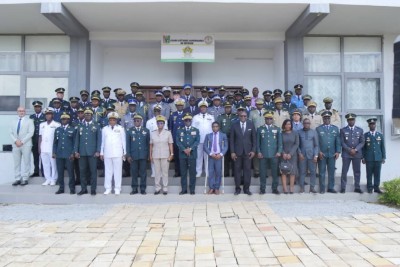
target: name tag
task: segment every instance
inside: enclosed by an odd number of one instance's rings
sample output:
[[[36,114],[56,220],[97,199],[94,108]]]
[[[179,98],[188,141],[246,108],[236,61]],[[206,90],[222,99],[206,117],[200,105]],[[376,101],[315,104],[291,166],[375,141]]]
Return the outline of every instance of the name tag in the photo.
[[[192,130],[191,135],[196,135],[196,133],[197,132],[193,131]]]

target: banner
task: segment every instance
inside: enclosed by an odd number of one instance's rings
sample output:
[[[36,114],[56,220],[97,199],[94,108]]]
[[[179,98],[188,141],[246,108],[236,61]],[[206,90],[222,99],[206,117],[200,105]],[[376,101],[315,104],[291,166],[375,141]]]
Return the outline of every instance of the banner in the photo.
[[[214,36],[209,34],[163,34],[161,42],[161,62],[215,62],[215,45]]]

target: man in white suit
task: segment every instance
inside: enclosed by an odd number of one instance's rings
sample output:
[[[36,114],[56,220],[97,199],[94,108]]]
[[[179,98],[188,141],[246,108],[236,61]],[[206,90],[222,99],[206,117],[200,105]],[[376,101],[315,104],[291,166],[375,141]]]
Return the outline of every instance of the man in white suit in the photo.
[[[12,185],[14,186],[21,185],[23,186],[28,184],[28,179],[30,163],[30,158],[32,147],[32,137],[34,133],[34,125],[32,120],[25,116],[26,112],[24,107],[18,107],[17,111],[18,115],[18,119],[13,119],[10,128],[10,135],[13,142],[12,147],[13,145],[14,170],[15,176],[15,181]],[[24,163],[24,167],[21,171],[21,159]]]

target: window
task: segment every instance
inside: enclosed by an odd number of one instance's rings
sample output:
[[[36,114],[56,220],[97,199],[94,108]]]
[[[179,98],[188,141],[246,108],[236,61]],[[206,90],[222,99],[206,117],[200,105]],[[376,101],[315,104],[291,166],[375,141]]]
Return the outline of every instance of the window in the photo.
[[[341,76],[307,76],[305,82],[306,86],[308,89],[308,94],[312,95],[312,100],[317,103],[317,110],[324,109],[323,100],[326,96],[330,96],[333,100],[333,105],[335,109],[341,107],[342,98],[341,85]]]
[[[344,66],[345,72],[382,72],[382,55],[381,38],[373,37],[344,37]]]
[[[2,111],[16,111],[16,110],[20,103],[20,76],[18,75],[0,75],[0,107]]]
[[[305,37],[304,40],[304,54],[305,72],[340,72],[341,67],[340,62],[340,37],[327,37],[309,38]]]
[[[380,109],[380,79],[374,78],[352,78],[347,80],[346,84],[347,88],[347,96],[348,102],[347,100],[348,109],[358,110],[363,109]]]
[[[14,71],[18,71],[20,70],[21,60],[21,37],[19,36],[0,36],[0,71],[6,72],[7,71],[11,72]]]
[[[68,88],[68,78],[32,78],[28,77],[26,87],[27,87],[26,94],[26,103],[25,105],[27,109],[32,109],[32,103],[35,99],[43,102],[43,107],[47,107],[51,100],[51,99],[55,97],[55,93],[54,90],[59,87]],[[68,99],[68,89],[64,95],[64,99]]]

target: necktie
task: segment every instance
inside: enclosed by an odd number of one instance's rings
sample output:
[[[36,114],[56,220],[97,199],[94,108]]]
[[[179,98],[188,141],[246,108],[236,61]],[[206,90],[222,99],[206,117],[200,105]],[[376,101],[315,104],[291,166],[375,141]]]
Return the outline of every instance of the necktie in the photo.
[[[259,116],[261,117],[262,116],[261,111],[260,109],[259,111]]]
[[[312,115],[311,114],[312,120],[314,115],[313,114]]]
[[[205,114],[203,114],[203,118],[205,118]]]
[[[21,119],[20,117],[17,127],[17,134],[19,134],[21,123]]]
[[[191,107],[191,113],[193,113],[193,107]]]
[[[298,100],[300,101],[300,96],[298,96]]]
[[[242,134],[244,135],[245,131],[245,128],[244,123],[241,123]]]
[[[278,110],[278,114],[280,117],[280,110]]]
[[[214,133],[213,144],[213,152],[216,153],[217,151],[217,133]]]
[[[39,114],[36,114],[37,120],[39,118]]]
[[[114,128],[114,126],[111,126],[112,131]]]
[[[137,129],[135,130],[140,131],[140,128],[138,127],[135,128]]]

